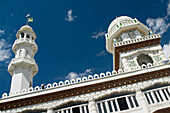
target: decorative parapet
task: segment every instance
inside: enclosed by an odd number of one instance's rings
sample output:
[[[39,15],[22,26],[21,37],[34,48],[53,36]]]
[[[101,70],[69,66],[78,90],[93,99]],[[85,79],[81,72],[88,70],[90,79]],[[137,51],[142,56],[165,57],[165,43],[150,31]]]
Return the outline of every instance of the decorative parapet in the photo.
[[[20,39],[16,39],[12,47],[12,49],[14,52],[15,54],[16,49],[16,45],[24,42],[25,43],[31,44],[35,46],[34,49],[35,47],[34,55],[37,51],[37,49],[38,47],[34,40],[26,38],[22,38]]]
[[[132,21],[127,21],[118,23],[112,27],[108,33],[106,35],[107,38],[112,38],[113,37],[113,33],[114,34],[120,29],[127,26],[135,25],[139,25],[139,24],[146,29],[148,29],[147,26],[146,26],[135,18],[136,19],[130,20]]]
[[[113,43],[113,47],[117,47],[129,44],[132,44],[137,42],[146,41],[154,39],[160,38],[162,37],[158,34],[154,34],[154,35],[147,36],[140,38],[136,38],[129,40],[115,43]]]
[[[65,86],[73,85],[74,84],[81,83],[94,80],[99,79],[105,78],[111,76],[121,76],[121,74],[127,73],[135,71],[138,71],[144,69],[149,69],[155,67],[161,66],[162,65],[166,65],[162,62],[158,62],[160,63],[153,63],[155,64],[148,63],[147,65],[143,64],[140,68],[140,66],[128,68],[129,69],[123,69],[125,70],[119,69],[118,71],[114,70],[111,72],[107,71],[106,73],[101,73],[98,75],[99,74],[94,74],[94,76],[90,75],[88,77],[84,77],[75,79],[68,80],[58,82],[60,83],[53,82],[55,83],[51,84],[50,83],[45,86],[45,90],[57,88]],[[4,98],[13,97],[11,96],[16,96],[20,95],[27,94],[39,91],[43,91],[44,89],[42,87],[38,86],[34,87],[36,88],[31,87],[28,89],[24,89],[21,91],[19,91],[15,93],[9,93],[9,95],[6,93],[5,92],[2,96],[2,100]]]
[[[42,103],[34,105],[30,105],[25,107],[21,107],[13,109],[5,110],[0,113],[8,113],[21,112],[28,111],[41,110],[54,109],[63,105],[67,104],[71,102],[87,102],[92,99],[97,101],[96,104],[101,103],[105,101],[99,101],[98,100],[108,96],[112,94],[129,92],[131,93],[135,93],[138,89],[143,90],[147,88],[149,88],[155,85],[156,84],[170,84],[170,77],[163,77],[165,78],[160,78],[153,80],[146,81],[135,84],[131,84],[115,88],[108,89],[106,90],[102,90],[86,94],[82,94],[82,95],[65,98],[57,100],[44,103]],[[170,101],[170,99],[169,95],[168,95],[170,90],[170,86],[165,86],[167,87],[164,87],[153,89],[146,91],[144,91],[145,97],[145,101],[146,100],[148,105],[152,105],[153,104],[157,105],[157,103],[161,103],[168,101]],[[137,106],[135,107],[141,107],[136,104],[134,100],[136,98],[135,94],[129,94],[131,95],[127,95],[116,97],[115,97],[105,100],[106,101],[112,100],[116,100],[123,97],[128,98],[130,97],[134,102],[130,103]],[[157,100],[159,99],[154,100],[154,103],[150,102],[153,100],[147,100],[147,98],[146,96],[149,96],[148,98],[152,98],[149,93],[152,95],[153,95],[152,92],[160,92],[160,95],[159,94],[155,94],[154,99],[155,97],[156,96],[160,98],[160,96],[169,96],[168,97],[168,99],[163,98],[163,100],[161,101]],[[130,104],[129,110],[131,110],[132,106]],[[163,89],[165,93],[162,93]],[[119,106],[117,103],[117,107]]]

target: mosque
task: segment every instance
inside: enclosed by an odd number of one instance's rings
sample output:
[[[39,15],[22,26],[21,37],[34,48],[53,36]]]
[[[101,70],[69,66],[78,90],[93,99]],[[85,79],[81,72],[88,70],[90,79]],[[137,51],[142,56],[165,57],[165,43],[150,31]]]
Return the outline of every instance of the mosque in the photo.
[[[160,44],[161,38],[160,34],[155,34],[145,25],[135,18],[133,19],[127,16],[119,16],[109,24],[108,31],[105,35],[106,39],[106,48],[109,53],[113,54],[113,71],[109,72],[91,75],[84,77],[70,80],[60,81],[59,83],[55,83],[33,87],[32,86],[34,77],[38,71],[38,66],[35,61],[34,56],[38,50],[36,42],[35,43],[36,36],[32,28],[28,25],[22,26],[16,35],[16,39],[12,47],[15,57],[11,61],[8,67],[8,71],[12,76],[10,94],[4,93],[0,101],[0,113],[170,113],[170,59],[166,59],[163,52]]]

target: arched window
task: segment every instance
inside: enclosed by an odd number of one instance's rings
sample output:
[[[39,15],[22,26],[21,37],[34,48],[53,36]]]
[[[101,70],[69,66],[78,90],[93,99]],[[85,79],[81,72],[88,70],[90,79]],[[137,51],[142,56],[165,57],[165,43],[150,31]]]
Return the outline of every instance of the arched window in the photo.
[[[21,38],[24,38],[24,33],[22,31],[21,36]]]
[[[152,58],[149,56],[144,54],[140,54],[137,58],[137,61],[140,67],[141,66],[144,64],[147,65],[149,63],[151,63],[152,65],[153,61]]]
[[[23,56],[22,55],[22,50],[19,50],[19,57]]]
[[[26,38],[30,38],[30,36],[28,35],[26,35]]]

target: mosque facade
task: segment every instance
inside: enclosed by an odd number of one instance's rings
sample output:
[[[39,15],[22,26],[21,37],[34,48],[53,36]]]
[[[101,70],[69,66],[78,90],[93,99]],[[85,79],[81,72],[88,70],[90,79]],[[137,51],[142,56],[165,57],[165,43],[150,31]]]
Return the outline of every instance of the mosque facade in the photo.
[[[4,93],[0,101],[0,113],[170,113],[170,58],[166,60],[160,44],[161,40],[161,35],[152,33],[152,30],[135,18],[133,19],[127,16],[120,16],[112,21],[108,28],[108,32],[105,34],[106,40],[106,48],[109,53],[113,54],[113,71],[104,73],[91,75],[80,78],[62,81],[56,83],[32,87],[34,77],[38,71],[38,66],[34,58],[38,48],[35,41],[36,36],[32,28],[28,25],[22,26],[16,35],[16,39],[12,47],[15,57],[11,61],[8,67],[8,72],[12,75],[10,94]]]

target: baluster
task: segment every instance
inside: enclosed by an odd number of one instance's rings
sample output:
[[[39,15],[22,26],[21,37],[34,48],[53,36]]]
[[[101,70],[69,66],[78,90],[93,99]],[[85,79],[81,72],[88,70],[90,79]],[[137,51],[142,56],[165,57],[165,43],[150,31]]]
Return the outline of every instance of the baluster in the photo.
[[[85,113],[87,113],[87,111],[86,106],[83,106],[84,110]]]
[[[161,96],[163,99],[163,101],[166,101],[166,98],[164,94],[161,89],[159,90],[157,91],[159,91]]]
[[[61,113],[64,113],[64,110],[61,110]]]
[[[68,109],[67,108],[66,113],[69,113]]]
[[[73,113],[72,108],[70,108],[70,113]]]
[[[111,113],[110,112],[109,106],[107,101],[105,101],[105,105],[106,107],[107,113]]]
[[[80,110],[80,113],[83,113],[82,108],[84,106],[79,106]]]
[[[164,91],[166,95],[168,98],[169,101],[170,97],[166,89],[164,89]]]
[[[154,103],[157,103],[157,100],[153,92],[154,91],[151,91],[151,95],[154,101]]]
[[[116,106],[118,110],[119,112],[120,110],[119,105],[117,99],[115,99]]]
[[[146,94],[148,98],[148,102],[149,100],[148,105],[149,103],[152,104],[153,103],[149,94],[151,92],[147,92]]]
[[[104,113],[104,109],[102,103],[100,103],[100,108],[101,106],[102,113]]]
[[[168,93],[170,94],[170,87],[166,88],[168,89]]]
[[[157,91],[155,91],[156,96],[158,99],[160,103],[161,101],[161,97],[160,99],[159,95]]]
[[[128,105],[128,108],[131,109],[131,107],[128,97],[126,97],[126,101]]]
[[[135,108],[136,106],[136,104],[135,104],[133,96],[130,97],[134,106]]]
[[[115,112],[115,108],[113,104],[113,101],[110,101],[113,112]]]

